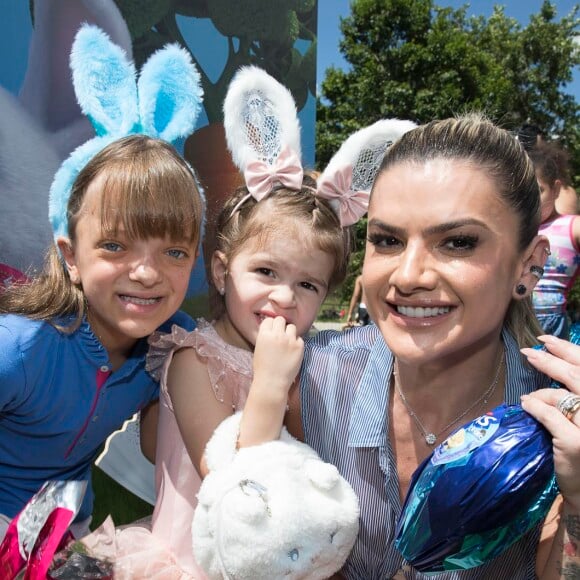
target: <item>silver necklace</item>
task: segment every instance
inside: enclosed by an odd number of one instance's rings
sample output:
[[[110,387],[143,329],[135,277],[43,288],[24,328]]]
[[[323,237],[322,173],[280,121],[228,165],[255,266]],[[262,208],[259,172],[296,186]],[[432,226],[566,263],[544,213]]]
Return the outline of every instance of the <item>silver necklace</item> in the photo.
[[[500,374],[504,359],[505,352],[502,348],[502,353],[492,382],[483,394],[471,405],[457,416],[441,430],[438,433],[428,432],[408,402],[397,380],[397,374],[396,370],[393,371],[395,388],[401,399],[408,413],[415,423],[424,438],[427,445],[434,446],[438,438],[451,427],[457,423],[471,411],[481,404],[486,404],[494,392],[499,380]]]

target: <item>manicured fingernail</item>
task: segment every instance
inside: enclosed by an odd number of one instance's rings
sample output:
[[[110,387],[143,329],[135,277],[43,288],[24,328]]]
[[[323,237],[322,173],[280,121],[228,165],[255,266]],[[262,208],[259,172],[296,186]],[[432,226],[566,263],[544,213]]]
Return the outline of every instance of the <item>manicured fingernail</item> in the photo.
[[[530,348],[523,348],[519,350],[522,354],[528,358],[528,360],[535,359],[539,359],[543,353],[541,350]]]

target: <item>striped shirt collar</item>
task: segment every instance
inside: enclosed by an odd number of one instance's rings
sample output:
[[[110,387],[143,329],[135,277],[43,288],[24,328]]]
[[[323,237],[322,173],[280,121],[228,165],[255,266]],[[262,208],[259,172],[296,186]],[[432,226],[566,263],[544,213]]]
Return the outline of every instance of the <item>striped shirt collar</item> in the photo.
[[[348,443],[349,447],[387,447],[388,422],[389,386],[394,364],[394,357],[384,341],[382,335],[378,334],[369,356],[367,364],[355,395],[350,418]],[[521,395],[549,384],[545,377],[530,367],[526,367],[521,364],[521,356],[516,340],[503,328],[502,337],[506,351],[506,372],[505,401],[509,405],[519,404]]]
[[[387,446],[387,424],[386,419],[389,400],[389,383],[393,369],[394,357],[379,333],[376,340],[372,347],[368,361],[355,395],[350,419],[348,443],[350,447],[376,447]]]

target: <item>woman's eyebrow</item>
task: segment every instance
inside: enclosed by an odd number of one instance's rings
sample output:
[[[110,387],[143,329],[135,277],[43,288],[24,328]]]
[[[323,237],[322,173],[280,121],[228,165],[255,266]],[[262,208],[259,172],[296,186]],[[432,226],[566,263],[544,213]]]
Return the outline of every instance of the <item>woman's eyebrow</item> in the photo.
[[[486,223],[480,220],[473,218],[467,218],[465,219],[455,220],[447,222],[430,227],[425,230],[425,233],[429,234],[433,234],[444,233],[456,229],[467,226],[475,226],[482,227],[488,229],[488,227]]]
[[[489,229],[486,223],[480,220],[473,218],[466,218],[442,223],[426,228],[423,233],[427,235],[439,234],[463,227],[472,225]],[[375,218],[369,221],[369,226],[392,234],[400,236],[405,234],[406,230],[397,226],[391,225]]]

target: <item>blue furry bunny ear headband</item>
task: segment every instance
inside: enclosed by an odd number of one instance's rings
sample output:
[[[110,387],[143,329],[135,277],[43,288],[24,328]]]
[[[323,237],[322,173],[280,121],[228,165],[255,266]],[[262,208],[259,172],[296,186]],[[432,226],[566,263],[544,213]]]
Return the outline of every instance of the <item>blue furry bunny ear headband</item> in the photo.
[[[96,154],[113,141],[132,134],[142,134],[167,141],[171,143],[192,133],[200,112],[203,93],[198,72],[187,51],[175,44],[166,46],[154,53],[142,67],[138,80],[134,65],[121,48],[114,44],[106,34],[96,26],[85,24],[78,31],[73,44],[70,61],[74,87],[78,102],[84,114],[88,116],[96,131],[96,136],[74,150],[57,171],[49,193],[49,217],[55,238],[68,235],[67,220],[67,207],[72,187],[79,173]]]
[[[229,87],[224,103],[224,125],[227,143],[234,162],[243,174],[249,192],[234,209],[232,214],[251,197],[259,201],[273,191],[278,184],[297,191],[302,189],[303,169],[301,164],[300,129],[295,103],[290,91],[260,68],[248,65],[237,72]],[[341,146],[318,179],[316,189],[313,194],[329,200],[338,215],[343,227],[353,224],[366,213],[371,188],[386,149],[406,132],[417,126],[413,122],[395,119],[384,119],[353,133]]]

